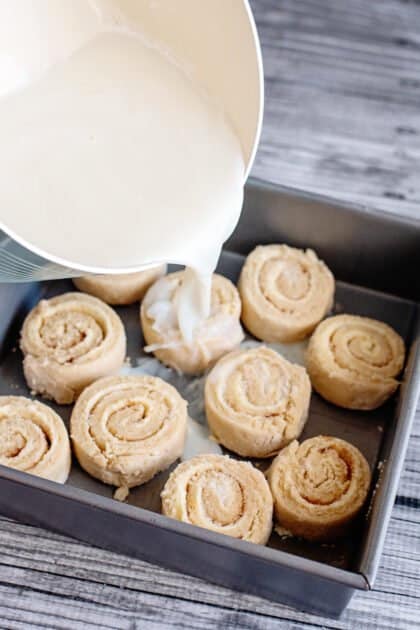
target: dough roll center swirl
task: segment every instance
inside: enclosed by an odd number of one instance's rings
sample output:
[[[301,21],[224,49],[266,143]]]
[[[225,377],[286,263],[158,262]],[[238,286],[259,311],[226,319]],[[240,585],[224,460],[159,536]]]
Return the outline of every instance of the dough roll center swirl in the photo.
[[[243,488],[238,480],[222,471],[215,470],[206,472],[191,479],[187,486],[187,492],[186,501],[190,522],[197,525],[205,526],[208,520],[218,527],[223,527],[236,524],[243,515],[246,502]]]
[[[345,459],[345,453],[339,454],[334,448],[324,448],[318,449],[310,448],[303,460],[301,465],[292,470],[295,474],[293,480],[300,495],[305,501],[315,505],[330,505],[339,500],[348,490],[350,486],[351,471]]]
[[[279,311],[286,312],[293,312],[296,307],[295,302],[306,300],[309,298],[314,284],[312,278],[310,268],[299,261],[290,260],[286,261],[281,258],[273,258],[265,263],[262,268],[258,277],[260,290],[264,297],[276,307]]]
[[[393,355],[392,348],[385,335],[380,332],[361,324],[357,327],[348,326],[344,326],[335,331],[331,337],[330,346],[338,363],[342,367],[351,369],[353,362],[355,368],[359,370],[364,370],[367,365],[369,370],[375,369],[382,370],[387,370],[393,359]]]
[[[33,462],[41,461],[45,454],[47,453],[50,446],[50,437],[36,422],[36,418],[28,414],[12,419],[0,413],[0,460],[3,464],[19,468],[22,463],[22,471]]]
[[[226,402],[233,410],[257,414],[261,414],[262,419],[270,417],[273,412],[278,411],[280,407],[286,411],[292,387],[289,375],[282,365],[275,361],[270,361],[270,357],[266,356],[266,360],[261,360],[256,353],[242,364],[228,376],[225,386],[224,395]]]
[[[57,313],[42,322],[39,331],[39,335],[40,339],[53,357],[60,363],[70,363],[79,357],[81,357],[102,343],[104,339],[104,332],[99,322],[89,314],[74,311]]]
[[[90,431],[93,439],[95,439],[102,450],[106,450],[107,440],[116,440],[123,444],[136,442],[140,443],[157,436],[165,427],[165,422],[169,422],[172,408],[171,401],[156,392],[151,392],[149,388],[138,387],[131,389],[126,389],[104,395],[92,409],[90,413]]]

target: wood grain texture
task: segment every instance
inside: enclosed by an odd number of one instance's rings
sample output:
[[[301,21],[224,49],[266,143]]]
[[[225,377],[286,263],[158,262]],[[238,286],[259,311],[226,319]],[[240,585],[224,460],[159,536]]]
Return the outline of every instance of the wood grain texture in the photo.
[[[265,0],[253,1],[263,47],[266,79],[266,111],[262,140],[253,173],[268,180],[411,216],[420,216],[420,7],[418,2],[402,0]]]
[[[411,0],[252,0],[260,32],[265,60],[267,101],[263,136],[253,174],[261,178],[414,217],[420,216],[420,1]],[[313,628],[385,628],[394,630],[419,627],[420,611],[419,571],[420,561],[420,408],[417,415],[374,591],[356,595],[342,619],[335,621],[310,615],[251,596],[241,594],[129,558],[84,545],[76,541],[5,519],[0,519],[0,628],[145,629],[179,627],[198,628],[300,629]]]

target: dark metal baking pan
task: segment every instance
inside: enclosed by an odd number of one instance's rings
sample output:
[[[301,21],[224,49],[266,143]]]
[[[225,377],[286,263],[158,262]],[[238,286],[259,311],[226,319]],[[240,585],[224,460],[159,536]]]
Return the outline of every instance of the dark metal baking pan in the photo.
[[[420,269],[420,225],[356,208],[351,208],[305,194],[254,182],[247,187],[243,217],[228,246],[231,251],[222,255],[218,271],[235,280],[243,262],[243,255],[259,242],[284,242],[304,247],[312,246],[325,259],[339,280],[336,299],[336,310],[374,317],[390,323],[404,338],[410,351],[399,395],[374,412],[342,411],[313,394],[309,418],[303,437],[321,433],[343,437],[357,446],[367,457],[373,472],[372,492],[367,506],[351,536],[333,545],[319,545],[272,534],[267,548],[236,540],[166,518],[159,513],[159,492],[167,477],[167,472],[131,493],[127,505],[112,500],[112,489],[91,478],[74,463],[68,483],[63,486],[0,466],[0,512],[10,517],[65,533],[93,544],[132,555],[224,585],[325,615],[339,616],[356,590],[368,590],[374,580],[402,466],[420,385],[420,329],[419,288],[413,270]],[[0,286],[0,393],[29,395],[22,374],[20,353],[16,346],[23,317],[41,296],[51,296],[73,288],[69,280],[50,283]],[[141,354],[141,337],[137,306],[117,308],[125,324],[128,336],[128,351],[132,364]],[[64,420],[68,422],[70,408],[55,406]],[[202,412],[195,403],[194,416],[204,422]],[[176,385],[177,376],[171,373],[171,381]]]

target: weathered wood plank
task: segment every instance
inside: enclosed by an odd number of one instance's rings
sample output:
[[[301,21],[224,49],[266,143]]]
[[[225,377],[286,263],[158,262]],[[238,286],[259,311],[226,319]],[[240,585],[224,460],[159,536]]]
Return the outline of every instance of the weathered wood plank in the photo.
[[[161,627],[161,621],[165,619],[165,628],[186,627],[199,630],[212,627],[223,628],[248,628],[254,630],[273,630],[278,627],[278,621],[241,611],[234,611],[220,607],[197,604],[192,608],[190,603],[179,599],[170,599],[144,593],[141,598],[129,591],[110,587],[91,589],[85,584],[73,579],[61,580],[59,585],[52,579],[36,580],[39,576],[34,572],[33,576],[15,570],[8,578],[11,582],[27,580],[34,590],[0,586],[0,623],[2,628],[50,628],[79,630],[103,628],[138,630]],[[48,595],[43,589],[48,589]]]
[[[332,0],[255,0],[252,4],[255,9],[264,51],[267,101],[263,135],[253,174],[277,182],[415,217],[420,217],[420,39],[419,32],[420,8],[417,2],[352,0],[348,2]]]

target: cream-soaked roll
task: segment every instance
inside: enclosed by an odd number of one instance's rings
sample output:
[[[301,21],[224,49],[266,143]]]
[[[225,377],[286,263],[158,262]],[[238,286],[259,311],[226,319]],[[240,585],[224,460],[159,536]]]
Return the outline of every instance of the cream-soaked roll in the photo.
[[[243,267],[238,285],[242,302],[242,320],[247,329],[257,338],[267,342],[292,342],[301,340],[309,335],[332,307],[335,287],[334,277],[328,268],[312,250],[302,250],[283,245],[257,246],[248,256]]]
[[[75,286],[81,291],[92,295],[111,305],[127,305],[141,300],[149,287],[160,277],[166,273],[166,265],[161,265],[143,271],[129,274],[85,276],[73,279]]]
[[[144,483],[169,466],[182,454],[185,440],[187,424],[187,403],[173,387],[161,379],[153,376],[117,376],[100,379],[85,389],[77,400],[72,413],[70,423],[73,448],[80,465],[92,476],[107,484],[113,485],[124,490]]]
[[[172,518],[236,538],[262,544],[267,542],[272,530],[273,501],[268,484],[263,474],[249,463],[237,461],[223,455],[203,454],[181,463],[170,476],[161,494],[163,513]]]
[[[47,479],[62,483],[66,481],[70,472],[71,460],[71,455],[69,439],[64,423],[57,413],[47,406],[39,402],[20,396],[0,396],[0,464]]]
[[[26,380],[30,389],[61,404],[68,404],[73,402],[85,387],[100,377],[117,373],[124,362],[126,350],[126,337],[124,328],[120,318],[108,305],[94,297],[75,292],[61,295],[48,300],[41,300],[25,319],[21,333],[21,348],[24,355],[23,367]]]
[[[318,436],[306,440],[300,444],[295,440],[275,458],[267,474],[274,501],[275,518],[281,526],[293,534],[311,540],[330,540],[347,533],[349,525],[365,503],[371,482],[370,468],[365,458],[357,448],[345,441],[334,437]]]
[[[310,381],[305,369],[286,360],[273,350],[263,346],[250,349],[233,351],[219,360],[207,378],[205,388],[205,406],[208,423],[216,439],[228,449],[245,457],[270,457],[301,434],[308,415],[311,391]]]
[[[194,330],[194,337],[191,343],[186,342],[179,327],[177,313],[177,299],[186,272],[182,271],[167,275],[156,282],[146,294],[141,306],[141,321],[144,337],[147,344],[145,350],[154,354],[157,358],[170,367],[187,374],[199,374],[213,364],[220,357],[239,345],[244,337],[240,321],[241,304],[237,288],[226,278],[214,273],[212,279],[210,316]]]
[[[403,340],[391,327],[380,321],[352,315],[339,315],[327,319],[318,326],[309,343],[306,355],[306,364],[313,386],[317,392],[330,402],[345,408],[367,410],[376,408],[384,403],[398,388],[399,382],[396,378],[401,371],[404,363],[405,349]]]

